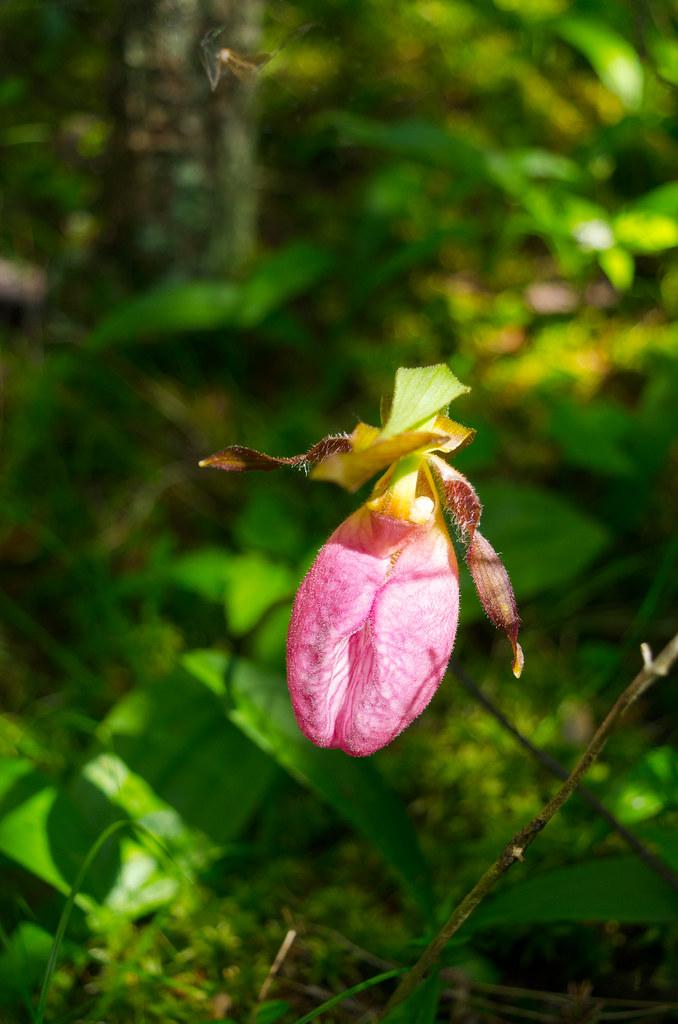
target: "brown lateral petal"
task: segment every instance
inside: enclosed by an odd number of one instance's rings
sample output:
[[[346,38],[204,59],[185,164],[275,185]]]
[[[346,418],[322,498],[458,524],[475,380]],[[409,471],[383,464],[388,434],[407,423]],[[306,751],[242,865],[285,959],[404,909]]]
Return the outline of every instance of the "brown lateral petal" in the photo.
[[[385,440],[377,440],[365,447],[361,447],[360,442],[368,436],[362,431],[354,450],[340,452],[332,455],[316,466],[311,475],[315,479],[332,481],[352,492],[356,490],[378,472],[397,460],[420,449],[424,450],[445,437],[429,431],[407,431]],[[356,438],[356,432],[367,426],[360,424],[352,438]]]
[[[466,560],[483,608],[494,625],[505,632],[513,648],[513,674],[518,678],[522,672],[524,657],[518,638],[520,621],[515,597],[508,573],[497,553],[477,528],[482,512],[482,506],[474,487],[461,473],[437,456],[430,456],[428,461],[451,514],[467,546]]]
[[[524,660],[522,649],[518,642],[519,618],[514,592],[507,571],[497,553],[480,532],[476,529],[466,554],[466,560],[474,581],[478,595],[486,613],[494,625],[505,632],[511,643],[514,652],[513,673],[518,679],[522,671]]]
[[[429,465],[433,471],[444,497],[446,505],[450,512],[461,534],[462,540],[468,544],[472,541],[476,528],[480,520],[482,512],[482,505],[475,489],[465,476],[451,466],[441,458],[432,455],[429,460]]]
[[[306,453],[289,457],[275,457],[241,445],[232,445],[199,462],[200,468],[214,468],[230,472],[261,471],[270,471],[285,466],[304,466],[313,465],[337,453],[351,451],[351,440],[345,435],[327,436],[311,447]]]

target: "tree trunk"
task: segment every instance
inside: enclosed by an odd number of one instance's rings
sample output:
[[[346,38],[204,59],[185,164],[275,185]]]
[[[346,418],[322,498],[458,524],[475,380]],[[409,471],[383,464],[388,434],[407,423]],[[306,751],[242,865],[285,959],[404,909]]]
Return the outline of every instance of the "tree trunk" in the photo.
[[[208,30],[220,28],[219,44],[249,55],[257,49],[263,0],[146,0],[127,9],[118,47],[122,54],[121,92],[113,98],[117,106],[117,139],[110,193],[118,198],[117,245],[145,274],[188,277],[236,272],[251,253],[254,243],[256,212],[256,137],[254,111],[254,85],[225,72],[213,93],[201,57],[201,41]]]

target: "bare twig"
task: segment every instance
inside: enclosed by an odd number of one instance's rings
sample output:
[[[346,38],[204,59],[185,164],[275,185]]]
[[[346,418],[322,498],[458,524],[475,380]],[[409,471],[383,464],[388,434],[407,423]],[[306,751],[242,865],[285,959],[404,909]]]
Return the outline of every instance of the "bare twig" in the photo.
[[[258,1000],[261,1001],[265,999],[272,984],[287,956],[296,938],[297,934],[296,930],[289,929],[282,943],[270,968],[259,993]]]
[[[562,780],[566,780],[569,774],[566,768],[551,755],[533,744],[480,689],[476,683],[461,666],[453,662],[451,668],[453,673],[467,692],[508,732],[514,737],[521,746],[533,755],[535,759],[554,775]],[[678,874],[640,840],[638,836],[619,821],[587,786],[581,784],[577,791],[579,796],[589,804],[625,841],[643,862],[674,890],[678,891]],[[645,666],[651,663],[651,653],[647,644],[642,644],[641,655]]]
[[[470,891],[457,906],[449,918],[412,968],[401,980],[387,1005],[382,1020],[386,1017],[391,1009],[405,1000],[437,962],[444,948],[499,880],[517,860],[521,860],[526,850],[574,792],[585,774],[600,754],[617,722],[634,702],[661,676],[666,676],[678,657],[678,634],[677,633],[657,657],[648,661],[619,697],[594,735],[584,753],[573,770],[552,798],[531,821],[514,835],[495,862],[489,867]]]

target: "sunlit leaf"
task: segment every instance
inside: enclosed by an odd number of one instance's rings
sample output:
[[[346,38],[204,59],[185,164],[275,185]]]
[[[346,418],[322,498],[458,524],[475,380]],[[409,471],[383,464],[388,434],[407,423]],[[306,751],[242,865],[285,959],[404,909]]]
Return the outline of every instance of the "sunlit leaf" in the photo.
[[[616,246],[600,253],[598,260],[600,266],[615,289],[621,292],[627,291],[631,286],[634,280],[635,266],[633,256],[623,248]]]
[[[617,95],[629,109],[636,109],[640,106],[643,90],[643,71],[640,59],[634,48],[621,36],[603,22],[584,17],[574,16],[558,20],[554,25],[559,35],[577,49],[588,59],[604,85]]]
[[[671,181],[652,190],[635,200],[633,208],[639,210],[643,210],[665,215],[678,220],[678,181]]]
[[[276,773],[275,765],[227,719],[221,699],[190,674],[178,670],[170,677],[131,693],[120,701],[102,723],[101,734],[104,741],[121,760],[152,789],[159,799],[177,812],[186,825],[199,830],[215,843],[224,844],[239,836],[261,803]]]
[[[678,220],[676,216],[645,207],[636,207],[619,214],[614,222],[615,236],[620,244],[640,253],[652,253],[661,251],[678,245]]]
[[[678,808],[678,753],[674,747],[662,746],[649,751],[618,780],[614,788],[611,809],[620,820],[627,824],[631,824],[648,819],[669,808]]]
[[[87,850],[90,840],[86,825],[70,802],[61,798],[57,788],[51,784],[24,759],[0,759],[0,852],[65,894],[77,868],[77,855]]]

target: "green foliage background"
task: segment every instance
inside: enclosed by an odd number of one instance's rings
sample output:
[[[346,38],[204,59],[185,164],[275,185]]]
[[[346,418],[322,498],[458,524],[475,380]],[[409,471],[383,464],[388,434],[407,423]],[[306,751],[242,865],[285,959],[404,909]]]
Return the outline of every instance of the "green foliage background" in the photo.
[[[660,647],[675,629],[678,553],[675,535],[678,264],[677,46],[669,3],[590,0],[270,0],[264,44],[311,20],[316,26],[284,49],[259,78],[261,236],[255,258],[237,279],[148,281],[130,275],[123,250],[106,247],[110,203],[101,169],[114,128],[104,91],[113,60],[105,27],[111,4],[6,0],[0,12],[0,255],[47,268],[51,294],[39,323],[2,326],[3,500],[0,512],[0,867],[0,1020],[36,1021],[36,998],[64,901],[94,841],[120,818],[143,824],[114,832],[79,888],[47,999],[48,1021],[293,1021],[328,997],[414,955],[433,928],[555,785],[449,676],[428,712],[391,747],[367,763],[309,747],[293,725],[283,678],[285,631],[295,584],[355,499],[297,473],[234,478],[197,471],[197,459],[235,440],[281,455],[302,451],[321,436],[373,421],[396,368],[446,361],[473,391],[456,402],[453,415],[478,429],[477,441],[457,459],[485,503],[484,532],[506,559],[522,610],[526,671],[515,683],[506,644],[484,619],[466,579],[456,657],[522,731],[569,765],[638,663],[640,641]],[[588,806],[574,798],[447,954],[491,1004],[496,984],[561,992],[588,981],[599,996],[672,999],[678,968],[676,893],[638,861]],[[675,686],[668,679],[634,710],[591,775],[591,786],[615,814],[678,871],[678,769],[674,746]],[[256,998],[289,928],[299,935],[265,1001]],[[420,999],[419,1021],[436,1021],[439,990],[429,986]],[[356,1020],[355,1002],[323,1014],[326,1021]],[[363,1014],[383,998],[374,987],[356,996]],[[498,1021],[500,1002],[475,1014]]]

